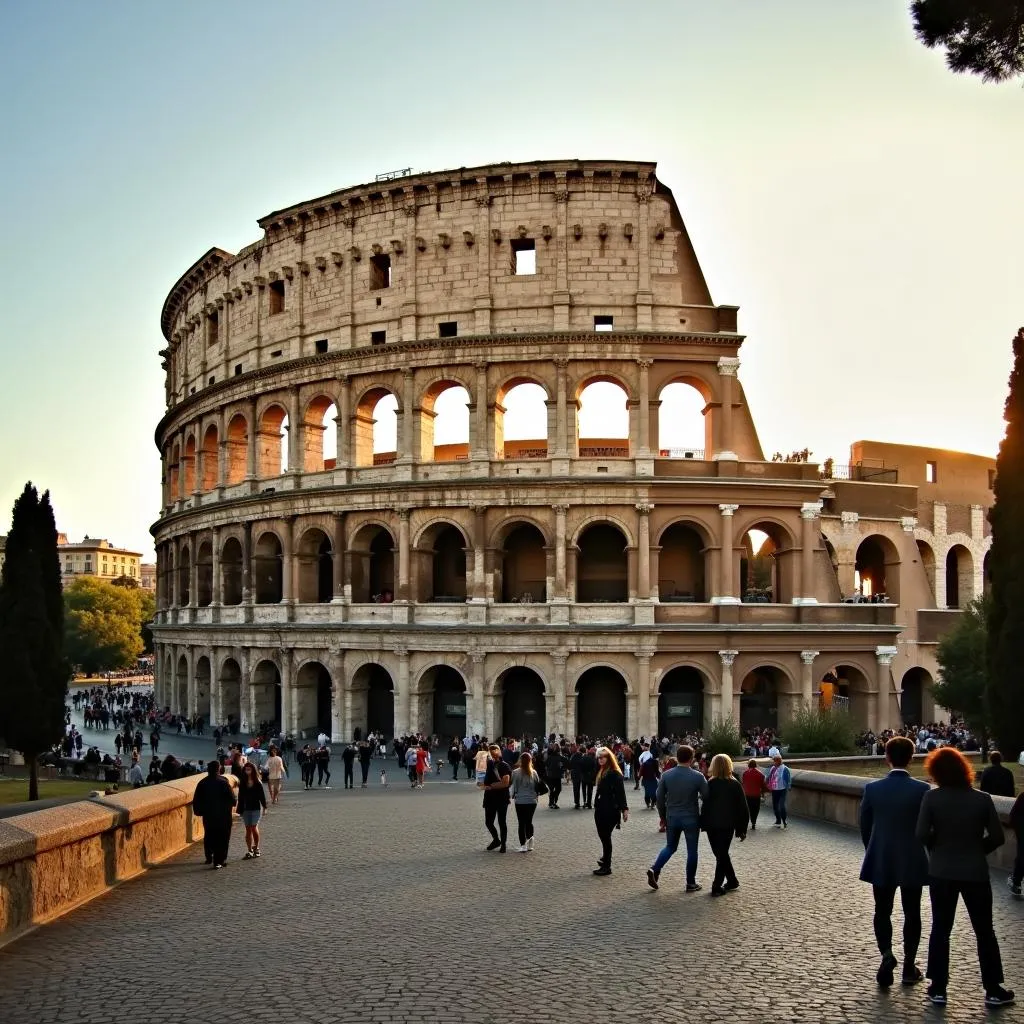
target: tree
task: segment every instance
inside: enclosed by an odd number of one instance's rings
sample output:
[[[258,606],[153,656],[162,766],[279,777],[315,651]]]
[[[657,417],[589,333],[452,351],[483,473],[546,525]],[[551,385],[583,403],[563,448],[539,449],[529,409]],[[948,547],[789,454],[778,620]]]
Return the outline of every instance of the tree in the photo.
[[[36,488],[28,482],[14,505],[0,587],[0,706],[4,714],[4,738],[11,747],[22,752],[29,767],[29,800],[38,800],[38,756],[52,747],[63,735],[65,702],[69,672],[63,653],[63,612],[55,521],[48,491],[40,499]]]
[[[947,66],[954,72],[979,74],[984,81],[999,82],[1024,74],[1024,2],[1020,0],[916,0],[911,5],[915,31],[920,41],[930,48],[945,47]]]
[[[990,718],[986,695],[987,669],[986,661],[987,623],[991,615],[988,598],[980,598],[968,604],[956,625],[940,639],[935,652],[941,676],[932,688],[936,703],[961,715],[970,727],[984,738],[990,733]]]
[[[1014,360],[1004,412],[1006,431],[997,456],[994,502],[989,514],[992,531],[992,546],[988,556],[991,569],[991,595],[987,634],[988,702],[997,741],[1004,756],[1016,759],[1024,746],[1024,690],[1020,682],[1024,656],[1024,328],[1020,328],[1013,342]]]
[[[96,578],[80,577],[72,582],[64,592],[65,618],[65,648],[71,661],[88,673],[132,666],[143,650],[142,629],[143,622],[141,592],[120,587]]]

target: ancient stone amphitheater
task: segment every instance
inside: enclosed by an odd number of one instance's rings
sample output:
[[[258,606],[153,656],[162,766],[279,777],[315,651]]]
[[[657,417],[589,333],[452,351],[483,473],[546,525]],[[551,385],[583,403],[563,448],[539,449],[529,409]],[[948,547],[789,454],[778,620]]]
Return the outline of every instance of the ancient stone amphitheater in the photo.
[[[157,691],[163,705],[249,730],[272,721],[297,737],[324,729],[340,740],[368,731],[499,735],[680,733],[729,715],[746,725],[772,725],[816,694],[823,673],[835,669],[860,721],[878,726],[900,716],[891,662],[897,657],[897,603],[842,603],[849,519],[834,515],[834,541],[826,540],[829,493],[816,464],[765,461],[739,378],[737,307],[713,303],[672,193],[649,162],[547,161],[395,176],[292,206],[260,219],[261,238],[237,254],[211,248],[174,284],[162,311],[167,409],[155,432],[164,467],[162,513],[153,528],[158,555]],[[878,571],[891,577],[914,538],[896,517],[875,528],[886,547]]]

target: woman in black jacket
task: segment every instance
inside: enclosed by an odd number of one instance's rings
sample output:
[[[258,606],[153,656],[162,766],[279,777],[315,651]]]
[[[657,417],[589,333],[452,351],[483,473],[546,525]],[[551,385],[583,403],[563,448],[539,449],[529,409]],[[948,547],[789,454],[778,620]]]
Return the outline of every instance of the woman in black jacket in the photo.
[[[261,856],[259,822],[267,804],[263,784],[255,764],[248,760],[243,767],[243,772],[238,788],[237,811],[244,821],[247,852],[243,859],[253,859]]]
[[[709,770],[708,794],[703,803],[700,819],[701,829],[707,832],[709,843],[716,858],[715,872],[710,895],[716,897],[740,887],[728,852],[734,835],[741,841],[745,840],[748,820],[748,810],[742,787],[733,774],[733,763],[728,755],[721,753],[713,756]]]
[[[597,750],[598,769],[594,794],[594,810],[595,824],[602,846],[602,856],[593,874],[600,876],[611,875],[612,846],[611,835],[613,830],[620,827],[621,821],[628,821],[628,809],[622,772],[618,761],[610,749],[602,747]]]

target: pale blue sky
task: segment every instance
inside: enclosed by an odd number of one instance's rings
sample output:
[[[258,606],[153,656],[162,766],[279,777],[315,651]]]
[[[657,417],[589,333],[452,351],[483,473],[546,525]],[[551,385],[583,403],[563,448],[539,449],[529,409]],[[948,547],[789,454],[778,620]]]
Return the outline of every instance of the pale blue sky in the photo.
[[[3,236],[0,301],[0,533],[26,478],[52,490],[60,528],[152,552],[148,528],[159,508],[159,463],[151,432],[163,409],[159,314],[165,294],[184,269],[214,244],[233,251],[259,237],[258,216],[398,167],[432,170],[497,161],[562,157],[652,159],[677,198],[716,302],[739,304],[744,383],[766,451],[803,448],[844,461],[850,440],[865,437],[994,453],[1001,434],[1010,340],[1024,319],[1024,89],[957,76],[914,40],[906,4],[884,0],[736,0],[656,2],[406,2],[286,4],[261,0],[72,0],[0,0]]]

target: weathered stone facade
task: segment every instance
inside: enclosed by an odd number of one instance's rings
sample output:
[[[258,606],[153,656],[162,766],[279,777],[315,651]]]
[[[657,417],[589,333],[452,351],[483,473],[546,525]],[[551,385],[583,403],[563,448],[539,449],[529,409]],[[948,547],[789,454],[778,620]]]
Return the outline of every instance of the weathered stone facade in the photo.
[[[739,378],[737,307],[713,305],[673,197],[648,163],[563,161],[495,166],[408,177],[341,191],[263,218],[264,238],[236,255],[212,249],[178,281],[163,307],[167,410],[155,433],[164,466],[162,514],[153,529],[158,556],[157,685],[161,703],[224,723],[230,714],[248,729],[275,719],[296,735],[327,727],[338,740],[366,730],[501,733],[682,731],[730,715],[748,725],[773,723],[813,696],[824,671],[838,670],[859,720],[877,727],[899,719],[897,606],[841,603],[840,567],[828,551],[830,492],[816,465],[765,461]],[[676,454],[658,445],[661,394],[677,381],[694,387],[704,399],[704,449]],[[580,437],[578,414],[582,392],[594,381],[614,381],[627,395],[628,438]],[[545,393],[537,438],[505,440],[506,395],[527,382]],[[436,400],[452,386],[466,389],[470,425],[465,443],[434,443]],[[383,398],[396,409],[393,451],[374,443]],[[915,539],[896,516],[882,526],[909,553]],[[767,536],[771,563],[750,544],[751,529]],[[754,586],[758,558],[766,576]]]

